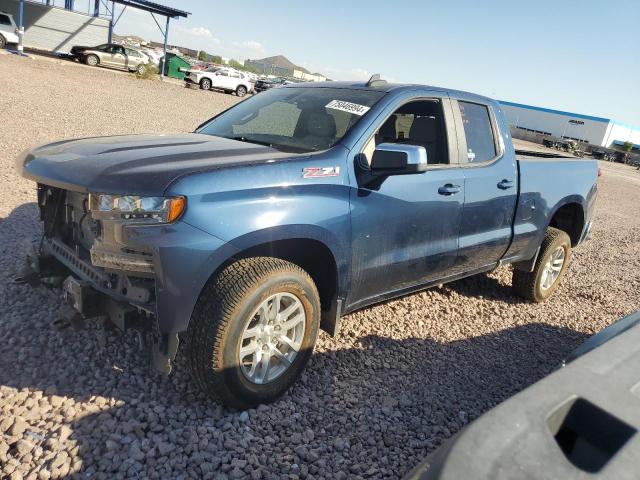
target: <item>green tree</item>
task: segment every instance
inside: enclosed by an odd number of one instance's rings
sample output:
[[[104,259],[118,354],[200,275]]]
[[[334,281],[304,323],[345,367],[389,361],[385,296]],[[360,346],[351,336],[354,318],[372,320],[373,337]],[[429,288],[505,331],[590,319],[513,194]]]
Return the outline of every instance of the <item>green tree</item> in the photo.
[[[631,152],[633,148],[634,144],[630,141],[625,141],[623,147],[624,151],[629,152]]]
[[[230,59],[228,63],[230,67],[231,67],[238,70],[244,70],[245,68],[243,64],[242,64],[238,61],[234,59]]]
[[[198,60],[205,62],[208,60],[209,56],[204,50],[200,50],[198,53],[198,57],[197,55]]]
[[[213,55],[209,57],[211,62],[217,64],[221,64],[223,63],[222,58],[221,56],[217,55]]]

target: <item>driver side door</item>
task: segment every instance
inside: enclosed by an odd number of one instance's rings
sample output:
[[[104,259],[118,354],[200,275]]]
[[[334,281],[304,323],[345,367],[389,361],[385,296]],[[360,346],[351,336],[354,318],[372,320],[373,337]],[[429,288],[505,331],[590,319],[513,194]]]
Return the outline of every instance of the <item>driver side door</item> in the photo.
[[[356,169],[361,168],[357,163],[372,154],[376,143],[405,143],[422,146],[427,150],[427,172],[388,176],[377,186],[358,185],[351,190],[352,250],[352,280],[347,304],[355,308],[410,290],[417,286],[432,283],[447,276],[455,263],[458,250],[458,239],[464,199],[464,176],[458,162],[459,155],[450,101],[440,93],[425,92],[425,97],[407,98],[386,109],[364,142],[359,141],[354,158]]]

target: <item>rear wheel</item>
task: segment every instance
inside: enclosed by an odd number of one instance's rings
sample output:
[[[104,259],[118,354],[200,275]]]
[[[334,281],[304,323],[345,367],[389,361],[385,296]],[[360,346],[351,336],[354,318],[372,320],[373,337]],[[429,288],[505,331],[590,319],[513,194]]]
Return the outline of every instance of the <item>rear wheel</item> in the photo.
[[[88,55],[85,60],[85,63],[90,66],[97,66],[99,63],[99,58],[95,55]]]
[[[211,88],[211,80],[207,78],[203,78],[200,82],[200,85],[201,89],[206,90],[210,90]]]
[[[320,302],[315,284],[306,272],[294,264],[278,259],[263,257],[256,257],[237,261],[225,268],[202,292],[192,316],[187,334],[187,352],[192,377],[205,393],[231,407],[241,409],[249,408],[276,400],[294,383],[304,368],[313,350],[318,332],[320,316]]]
[[[236,95],[239,97],[243,97],[246,95],[247,91],[246,87],[245,87],[241,85],[237,87],[236,91]]]
[[[6,40],[4,36],[0,34],[0,49],[4,49],[6,45]]]
[[[563,231],[549,226],[546,232],[539,254],[532,272],[522,271],[514,268],[512,282],[513,289],[525,299],[538,303],[543,301],[550,297],[557,288],[566,271],[571,251],[571,241],[568,235]]]

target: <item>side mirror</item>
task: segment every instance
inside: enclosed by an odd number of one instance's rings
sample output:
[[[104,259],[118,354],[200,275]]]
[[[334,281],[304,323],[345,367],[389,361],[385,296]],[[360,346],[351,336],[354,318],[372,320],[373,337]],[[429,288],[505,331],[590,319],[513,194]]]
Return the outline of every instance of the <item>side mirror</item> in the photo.
[[[428,166],[426,149],[421,146],[403,144],[383,143],[377,146],[372,156],[370,167],[371,173],[377,176],[383,176],[409,174],[422,173],[426,171]]]

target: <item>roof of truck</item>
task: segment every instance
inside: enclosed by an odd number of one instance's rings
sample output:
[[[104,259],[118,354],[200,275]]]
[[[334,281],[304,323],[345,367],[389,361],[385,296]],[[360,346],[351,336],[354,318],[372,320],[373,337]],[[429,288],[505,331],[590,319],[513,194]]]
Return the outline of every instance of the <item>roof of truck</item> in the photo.
[[[497,103],[494,99],[484,96],[469,92],[427,85],[420,84],[379,82],[375,85],[369,86],[363,81],[328,81],[324,82],[304,82],[287,85],[279,88],[335,88],[376,91],[388,92],[404,90],[410,90],[420,88],[443,92],[463,95]]]

